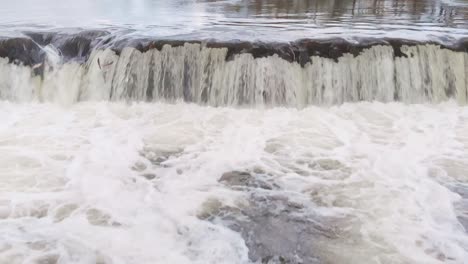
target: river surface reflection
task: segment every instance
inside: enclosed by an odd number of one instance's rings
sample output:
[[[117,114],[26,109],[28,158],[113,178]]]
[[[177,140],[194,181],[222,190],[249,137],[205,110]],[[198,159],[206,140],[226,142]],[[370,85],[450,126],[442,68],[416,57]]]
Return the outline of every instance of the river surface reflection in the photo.
[[[15,34],[23,30],[60,30],[81,28],[90,29],[106,29],[128,34],[148,35],[154,37],[166,37],[186,39],[195,38],[282,40],[292,40],[300,38],[323,38],[336,36],[345,37],[399,37],[413,39],[435,39],[460,38],[468,36],[468,0],[248,0],[81,0],[42,0],[40,6],[36,0],[17,0],[3,3],[0,12],[0,33],[4,35]]]

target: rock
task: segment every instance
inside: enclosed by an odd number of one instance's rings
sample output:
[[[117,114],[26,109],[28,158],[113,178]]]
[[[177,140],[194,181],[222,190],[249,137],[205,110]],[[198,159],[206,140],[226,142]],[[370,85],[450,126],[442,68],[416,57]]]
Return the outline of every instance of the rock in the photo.
[[[23,64],[28,66],[32,66],[43,62],[45,58],[45,54],[42,50],[42,48],[29,38],[23,37],[25,38],[20,38],[0,39],[0,57],[4,58],[8,58],[11,63]]]
[[[14,63],[20,63],[29,66],[39,65],[45,61],[46,54],[43,50],[44,46],[51,45],[57,49],[60,53],[64,62],[71,60],[79,61],[84,63],[89,56],[92,50],[99,43],[100,38],[110,33],[103,31],[87,30],[74,33],[40,32],[24,32],[25,36],[23,37],[6,38],[0,39],[0,57],[7,58]],[[42,68],[38,68],[36,74],[41,74],[43,70]]]
[[[55,47],[61,54],[64,61],[74,60],[84,63],[94,49],[102,49],[111,48],[118,56],[124,48],[131,47],[143,52],[155,49],[160,50],[165,46],[177,47],[189,44],[198,44],[202,47],[226,49],[226,60],[233,60],[238,54],[250,54],[255,58],[261,58],[275,55],[289,62],[296,62],[303,66],[311,62],[311,56],[317,56],[337,60],[347,54],[358,56],[364,50],[379,45],[390,46],[394,51],[395,56],[400,57],[408,56],[402,51],[402,46],[411,46],[432,44],[454,51],[468,52],[468,38],[463,38],[456,40],[420,41],[397,38],[358,38],[350,40],[336,37],[325,39],[302,39],[290,42],[235,41],[203,40],[186,39],[188,40],[158,39],[145,37],[125,36],[117,36],[107,31],[99,30],[84,30],[76,32],[23,32],[26,36],[0,39],[0,57],[9,58],[11,62],[19,62],[30,66],[42,63],[45,55],[42,48],[48,45]]]
[[[328,221],[320,221],[305,213],[303,205],[296,202],[290,201],[287,197],[270,195],[271,196],[258,195],[252,194],[249,199],[249,204],[239,208],[235,208],[228,206],[223,206],[219,200],[211,199],[207,200],[203,206],[203,211],[197,215],[201,219],[218,222],[220,221],[234,231],[239,232],[244,239],[246,244],[249,249],[249,257],[252,262],[273,264],[280,263],[305,263],[309,264],[320,263],[320,259],[319,255],[320,251],[319,247],[315,244],[315,240],[321,238],[334,239],[338,238],[336,228],[332,226],[327,226]],[[248,179],[246,173],[243,173],[241,179]]]
[[[36,43],[42,46],[52,45],[54,47],[59,51],[64,61],[72,60],[84,62],[89,56],[93,48],[95,48],[102,40],[105,36],[109,35],[109,32],[97,30],[82,30],[82,31],[66,33],[56,32],[25,32],[25,35],[31,38]]]
[[[26,244],[30,249],[40,251],[45,251],[49,246],[49,245],[46,241],[40,240],[39,241],[29,242],[26,243]]]
[[[205,220],[213,217],[218,216],[222,209],[223,205],[218,199],[213,198],[209,198],[203,203],[202,208],[197,214],[197,217],[200,219]]]
[[[235,171],[231,171],[233,172],[228,172],[223,174],[219,181],[220,182],[224,183],[231,186],[248,186],[251,181],[252,181],[252,177],[249,173],[245,172]]]
[[[147,169],[147,166],[143,163],[141,162],[137,162],[132,168],[134,170],[138,172],[141,172]]]
[[[466,233],[468,234],[468,185],[466,184],[459,183],[454,185],[449,185],[448,188],[453,192],[457,193],[462,198],[456,203],[455,204],[455,208],[458,215],[457,218],[459,222],[463,227],[464,228]]]
[[[455,184],[457,185],[449,186],[449,189],[453,192],[457,193],[458,194],[464,199],[468,200],[468,185],[466,184]]]
[[[401,50],[403,45],[410,46],[431,44],[455,51],[467,52],[468,42],[468,38],[463,38],[456,41],[438,41],[420,41],[397,38],[358,38],[352,40],[334,37],[327,39],[302,39],[292,42],[276,42],[246,41],[229,41],[209,40],[205,41],[197,40],[158,40],[147,38],[122,38],[112,43],[111,47],[118,54],[126,47],[132,47],[144,52],[153,49],[161,50],[163,46],[168,45],[174,47],[184,46],[186,43],[203,45],[209,48],[222,48],[227,49],[226,60],[232,60],[237,54],[250,54],[255,58],[261,58],[275,55],[289,62],[296,62],[303,66],[310,62],[312,56],[319,56],[325,58],[329,58],[337,61],[346,54],[357,56],[361,54],[363,50],[379,45],[392,46],[396,57],[407,57]]]
[[[229,186],[232,187],[246,187],[259,188],[268,190],[272,190],[273,186],[265,181],[258,179],[247,172],[235,171],[231,171],[233,172],[228,172],[223,174],[219,180],[219,182]]]
[[[152,180],[156,178],[156,175],[151,173],[148,173],[141,175],[148,180]]]
[[[86,211],[86,216],[88,221],[91,225],[100,226],[108,226],[112,224],[111,221],[111,216],[108,214],[100,210],[93,208],[90,209]]]
[[[336,160],[330,159],[322,159],[316,161],[318,166],[322,169],[325,170],[335,170],[343,168],[344,166],[342,163]]]
[[[468,216],[458,216],[457,218],[460,223],[464,228],[465,229],[465,233],[467,233],[468,235]]]
[[[69,217],[75,210],[79,208],[79,206],[75,204],[65,204],[56,210],[54,218],[54,222],[60,222]]]
[[[33,263],[42,264],[54,264],[59,263],[59,255],[55,254],[50,254],[48,255],[42,256],[36,259]]]
[[[158,167],[162,166],[164,167],[163,163],[173,156],[175,156],[181,152],[180,150],[174,151],[170,151],[154,149],[153,148],[145,147],[140,153],[140,155],[147,159],[154,165]]]

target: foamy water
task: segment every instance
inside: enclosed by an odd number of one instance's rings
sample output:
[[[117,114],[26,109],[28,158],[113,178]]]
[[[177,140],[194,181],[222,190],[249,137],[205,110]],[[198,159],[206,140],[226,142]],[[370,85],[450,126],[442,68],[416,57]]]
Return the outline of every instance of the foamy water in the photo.
[[[80,103],[65,108],[49,104],[19,104],[0,102],[0,243],[0,263],[249,263],[249,250],[243,237],[226,223],[219,214],[207,219],[203,214],[213,214],[213,205],[247,211],[259,201],[251,197],[287,199],[297,210],[292,213],[280,212],[280,216],[304,218],[320,227],[320,232],[301,237],[303,245],[312,245],[309,251],[322,263],[468,263],[468,234],[462,224],[468,217],[468,108],[458,106],[452,102],[436,105],[416,105],[369,103],[348,104],[329,108],[310,107],[302,110],[280,108],[268,109],[247,109],[215,108],[184,104],[168,104]],[[225,172],[246,171],[275,188],[233,188],[218,181]]]
[[[106,100],[117,101],[156,101],[175,102],[179,100],[213,106],[285,106],[302,108],[308,105],[334,105],[348,102],[367,101],[418,103],[430,102],[439,103],[453,98],[462,105],[468,104],[468,53],[453,51],[434,45],[402,46],[401,51],[406,56],[398,56],[391,46],[374,46],[364,50],[357,56],[346,54],[336,60],[315,56],[310,56],[310,62],[302,66],[296,62],[289,62],[276,55],[256,59],[250,54],[238,54],[229,60],[227,48],[209,48],[204,45],[187,43],[183,46],[177,47],[166,45],[160,50],[153,49],[143,53],[133,48],[126,48],[118,55],[110,49],[94,50],[85,63],[81,64],[74,61],[65,62],[59,51],[49,45],[44,48],[47,55],[46,61],[32,67],[10,63],[8,59],[0,59],[0,100],[19,102],[51,102],[66,105],[78,102]],[[38,75],[38,67],[44,70]]]

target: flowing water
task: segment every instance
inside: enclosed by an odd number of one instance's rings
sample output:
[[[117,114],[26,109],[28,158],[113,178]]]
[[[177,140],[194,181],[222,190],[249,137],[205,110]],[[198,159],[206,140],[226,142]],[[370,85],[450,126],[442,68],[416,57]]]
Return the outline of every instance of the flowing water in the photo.
[[[18,0],[1,4],[0,22],[0,264],[141,264],[194,263],[337,264],[346,263],[413,264],[468,263],[468,6],[467,0],[305,1],[254,0],[198,1],[103,0],[97,1]]]
[[[464,0],[290,0],[110,0],[41,0],[41,5],[35,0],[17,0],[3,2],[0,9],[0,35],[14,35],[24,30],[49,30],[53,29],[68,30],[72,28],[95,28],[106,29],[120,34],[155,36],[163,38],[194,39],[206,38],[229,39],[252,39],[284,41],[307,37],[326,38],[333,36],[345,36],[350,38],[358,36],[394,36],[412,39],[441,39],[466,37],[468,33],[468,2]]]
[[[302,67],[298,63],[285,61],[276,55],[264,58],[255,58],[250,54],[237,55],[231,60],[226,60],[227,48],[207,48],[199,44],[186,44],[180,47],[164,46],[161,51],[155,49],[143,53],[133,48],[126,48],[118,55],[110,49],[94,51],[85,64],[74,62],[61,63],[59,55],[52,50],[45,62],[39,65],[44,69],[41,75],[34,75],[34,67],[10,64],[8,59],[0,59],[0,75],[3,80],[0,84],[0,98],[20,102],[40,101],[67,104],[83,101],[107,100],[118,101],[175,101],[180,100],[215,106],[232,105],[258,106],[259,105],[304,107],[311,104],[318,105],[329,105],[349,102],[378,100],[382,102],[399,101],[410,103],[433,102],[441,102],[451,98],[464,105],[468,102],[468,53],[452,51],[435,45],[405,46],[401,49],[406,57],[396,57],[391,46],[375,46],[365,50],[356,57],[350,54],[345,55],[337,60],[315,56],[310,56],[310,62]]]
[[[226,214],[237,219],[260,199],[274,207],[273,214],[300,218],[299,227],[307,223],[312,230],[294,231],[282,246],[291,247],[288,243],[309,246],[308,253],[326,263],[464,263],[468,258],[468,235],[460,221],[468,219],[467,203],[468,109],[459,107],[454,103],[435,105],[414,105],[370,103],[357,103],[327,108],[311,107],[300,110],[282,108],[272,109],[239,109],[203,107],[181,103],[167,104],[82,103],[65,108],[49,104],[14,104],[5,102],[0,104],[2,123],[0,129],[1,168],[0,173],[0,258],[3,263],[132,263],[247,263],[249,254],[243,238],[222,222]],[[265,184],[232,186],[219,181],[223,174],[233,171],[245,171]],[[274,239],[282,239],[274,230],[255,230],[257,236],[269,235]],[[268,228],[287,228],[269,220],[260,223]],[[297,232],[308,232],[299,238]],[[313,263],[307,258],[303,263]]]

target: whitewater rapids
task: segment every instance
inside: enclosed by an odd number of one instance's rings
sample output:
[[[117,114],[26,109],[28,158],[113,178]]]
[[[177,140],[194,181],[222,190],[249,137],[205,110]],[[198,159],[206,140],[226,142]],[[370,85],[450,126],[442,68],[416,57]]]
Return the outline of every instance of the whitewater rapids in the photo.
[[[242,235],[219,218],[202,216],[213,212],[213,204],[245,211],[253,205],[253,196],[282,197],[299,208],[294,214],[321,224],[322,232],[306,237],[303,244],[314,245],[310,251],[320,263],[468,263],[468,109],[450,101],[433,105],[407,105],[400,103],[355,103],[329,107],[252,109],[216,108],[189,104],[86,102],[65,107],[53,104],[19,103],[0,102],[0,264],[31,263],[250,263],[249,250]],[[233,188],[219,181],[222,175],[234,171],[243,171],[260,177],[274,188]]]

